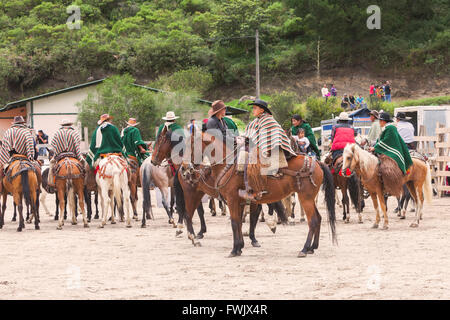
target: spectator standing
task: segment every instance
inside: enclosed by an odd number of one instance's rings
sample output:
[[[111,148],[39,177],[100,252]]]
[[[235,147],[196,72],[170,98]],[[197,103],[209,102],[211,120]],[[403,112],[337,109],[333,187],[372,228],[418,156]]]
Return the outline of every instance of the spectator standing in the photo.
[[[39,129],[38,134],[36,137],[36,144],[48,144],[48,135],[47,135],[42,131],[44,130],[40,130]],[[43,156],[46,155],[46,150],[45,148],[41,148],[37,147],[39,150],[39,156]]]
[[[391,89],[390,82],[388,81],[386,81],[384,88],[385,97],[385,101],[390,102],[391,102]]]
[[[348,97],[347,94],[344,94],[344,95],[341,102],[341,107],[345,110],[349,108],[350,108],[350,102]]]
[[[370,102],[372,103],[376,93],[375,88],[376,90],[374,83],[372,83],[369,90],[370,98]]]
[[[352,95],[349,96],[350,108],[353,110],[355,108],[356,104],[355,97]]]
[[[336,97],[337,97],[337,90],[334,85],[335,84],[332,84],[331,91],[331,96]]]
[[[323,88],[321,90],[322,95],[325,99],[326,103],[327,101],[327,100],[330,95],[329,91],[326,84],[324,84]]]

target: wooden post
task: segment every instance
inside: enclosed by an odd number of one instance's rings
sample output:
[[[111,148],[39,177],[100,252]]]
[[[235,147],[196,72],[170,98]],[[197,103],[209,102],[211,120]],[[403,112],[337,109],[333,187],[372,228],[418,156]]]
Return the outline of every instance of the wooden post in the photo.
[[[256,29],[255,40],[256,67],[256,99],[259,99],[260,97],[260,80],[259,61],[259,36],[258,29]]]

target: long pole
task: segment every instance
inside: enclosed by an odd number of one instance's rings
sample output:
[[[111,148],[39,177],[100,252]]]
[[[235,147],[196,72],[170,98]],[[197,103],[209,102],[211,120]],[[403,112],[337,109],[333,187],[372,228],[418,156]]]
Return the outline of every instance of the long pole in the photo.
[[[260,81],[259,62],[259,36],[258,29],[256,29],[255,41],[256,43],[256,66],[256,99],[259,99],[260,97]]]

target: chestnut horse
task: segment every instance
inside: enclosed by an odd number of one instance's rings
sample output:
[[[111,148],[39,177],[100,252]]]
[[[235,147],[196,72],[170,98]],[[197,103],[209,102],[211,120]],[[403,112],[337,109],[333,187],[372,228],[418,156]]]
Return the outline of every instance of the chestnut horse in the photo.
[[[349,144],[345,147],[343,156],[344,158],[342,170],[344,171],[348,168],[353,171],[360,177],[363,184],[371,196],[376,213],[376,220],[372,228],[378,228],[380,220],[379,203],[384,216],[384,222],[383,229],[388,229],[388,221],[385,198],[384,197],[384,187],[378,174],[379,170],[379,159],[374,155],[364,150],[355,144]],[[430,203],[432,199],[432,190],[430,169],[427,163],[416,158],[412,158],[413,164],[410,169],[410,173],[403,176],[402,180],[397,182],[399,186],[406,185],[415,202],[416,207],[415,220],[410,226],[413,227],[418,227],[422,213],[424,198],[426,202]]]
[[[127,159],[128,160],[129,176],[129,180],[128,184],[130,189],[130,197],[133,213],[133,219],[138,220],[137,205],[138,198],[138,194],[137,189],[140,185],[139,163],[136,157],[132,156],[129,155]]]
[[[233,234],[233,248],[229,257],[240,256],[244,245],[242,230],[242,216],[246,200],[239,197],[238,190],[245,188],[243,175],[236,171],[237,158],[236,149],[231,151],[221,139],[217,139],[206,133],[201,133],[201,151],[213,146],[213,154],[217,150],[222,150],[224,157],[221,161],[213,163],[209,166],[199,165],[190,162],[182,164],[175,182],[175,188],[178,180],[183,188],[186,205],[185,220],[187,225],[188,237],[194,245],[198,246],[200,242],[195,242],[195,237],[192,225],[192,217],[194,210],[199,204],[204,193],[219,198],[224,199],[229,207]],[[304,257],[308,254],[312,254],[319,244],[321,217],[315,204],[315,198],[323,182],[326,198],[327,208],[333,243],[336,241],[334,204],[335,206],[335,193],[332,176],[328,168],[324,164],[305,156],[299,155],[288,161],[288,169],[281,169],[284,174],[281,178],[269,178],[267,188],[270,192],[251,204],[273,203],[281,200],[295,191],[298,195],[307,216],[309,228],[308,236],[303,248],[297,256]],[[173,147],[173,139],[168,139],[165,127],[155,144],[152,162],[156,164],[165,158],[169,158]],[[191,143],[199,137],[198,133],[196,137],[191,136]],[[310,173],[301,170],[309,167]],[[234,158],[230,164],[230,155],[234,155]],[[195,155],[191,152],[191,161]],[[177,195],[177,207],[179,197]]]
[[[84,168],[78,159],[76,159],[75,155],[71,153],[64,153],[55,157],[57,162],[53,170],[58,200],[59,200],[60,212],[57,229],[61,231],[64,224],[64,217],[65,199],[66,193],[70,211],[72,214],[72,225],[77,225],[75,203],[76,199],[75,194],[78,199],[78,207],[81,209],[83,222],[85,228],[89,227],[86,216],[84,201],[84,181],[85,177]]]
[[[34,221],[36,230],[40,229],[39,224],[40,220],[37,205],[39,190],[39,181],[34,164],[29,161],[26,156],[16,154],[11,157],[10,164],[3,179],[3,201],[0,216],[0,230],[4,224],[4,217],[6,209],[6,202],[8,193],[12,193],[14,204],[17,206],[19,214],[19,226],[16,231],[20,232],[25,227],[23,215],[23,209],[22,198],[25,198],[25,204],[31,208],[31,215],[35,217]]]

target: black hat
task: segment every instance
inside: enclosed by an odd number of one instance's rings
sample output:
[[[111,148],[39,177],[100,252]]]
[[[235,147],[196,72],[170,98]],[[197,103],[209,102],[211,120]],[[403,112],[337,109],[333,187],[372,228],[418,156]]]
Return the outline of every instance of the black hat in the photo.
[[[383,112],[379,114],[379,120],[381,121],[392,122],[392,118],[391,120],[389,113],[385,112]]]
[[[259,99],[255,99],[257,100],[254,100],[254,102],[247,104],[250,105],[256,105],[262,108],[271,115],[272,115],[272,112],[269,110],[267,102],[264,101]]]
[[[406,114],[403,112],[398,112],[396,116],[395,117],[396,119],[403,120],[410,120],[413,118],[409,117],[406,117]]]

